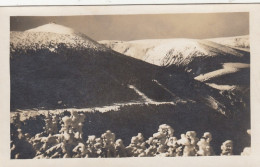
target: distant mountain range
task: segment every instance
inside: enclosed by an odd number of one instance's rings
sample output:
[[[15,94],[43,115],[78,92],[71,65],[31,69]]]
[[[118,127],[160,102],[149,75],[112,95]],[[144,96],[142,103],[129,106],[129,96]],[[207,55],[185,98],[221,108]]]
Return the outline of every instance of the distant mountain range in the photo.
[[[160,66],[168,67],[172,66],[185,67],[186,71],[190,72],[195,76],[218,69],[220,67],[220,63],[225,63],[231,61],[246,63],[248,63],[249,57],[248,51],[242,51],[238,49],[221,44],[224,43],[228,43],[233,46],[239,46],[233,41],[237,41],[239,42],[244,41],[248,47],[248,36],[238,38],[227,38],[227,40],[223,38],[219,39],[202,40],[190,39],[152,39],[132,41],[99,41],[99,42],[112,49],[120,53]],[[211,42],[216,41],[218,42]]]

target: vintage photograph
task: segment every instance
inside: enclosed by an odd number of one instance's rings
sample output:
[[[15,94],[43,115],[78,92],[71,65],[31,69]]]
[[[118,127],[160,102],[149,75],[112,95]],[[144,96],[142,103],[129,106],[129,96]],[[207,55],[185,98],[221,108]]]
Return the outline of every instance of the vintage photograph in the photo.
[[[159,157],[215,156],[250,155],[251,145],[250,96],[250,51],[249,12],[228,12],[226,13],[187,13],[165,14],[96,15],[60,16],[10,16],[10,23],[10,159],[84,158]]]

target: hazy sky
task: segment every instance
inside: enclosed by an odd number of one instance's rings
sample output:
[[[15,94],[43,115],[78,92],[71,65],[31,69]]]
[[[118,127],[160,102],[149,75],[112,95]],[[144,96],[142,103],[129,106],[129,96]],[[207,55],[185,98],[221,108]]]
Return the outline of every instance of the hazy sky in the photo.
[[[22,31],[36,27],[51,22],[55,22],[62,25],[67,26],[83,33],[96,40],[128,40],[147,39],[170,38],[208,38],[223,37],[245,35],[249,35],[249,13],[211,13],[209,14],[167,14],[145,15],[103,15],[81,16],[72,16],[50,17],[29,17],[27,16],[11,17],[11,31]]]

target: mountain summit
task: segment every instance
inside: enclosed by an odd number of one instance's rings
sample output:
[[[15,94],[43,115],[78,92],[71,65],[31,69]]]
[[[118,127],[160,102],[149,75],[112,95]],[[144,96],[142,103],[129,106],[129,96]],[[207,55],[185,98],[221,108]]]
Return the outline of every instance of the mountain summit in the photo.
[[[27,30],[23,32],[19,32],[15,31],[11,32],[10,36],[11,40],[11,49],[14,48],[18,49],[19,48],[25,50],[29,50],[46,49],[51,51],[52,52],[56,52],[59,47],[62,47],[78,49],[84,49],[88,48],[89,49],[101,51],[108,50],[107,48],[90,38],[86,35],[82,33],[76,31],[72,29],[62,25],[59,25],[54,23],[50,23],[31,29]]]
[[[69,35],[77,33],[74,30],[65,26],[57,24],[52,22],[52,23],[47,24],[39,26],[35,28],[24,31],[27,32],[47,32],[61,34],[69,34]]]

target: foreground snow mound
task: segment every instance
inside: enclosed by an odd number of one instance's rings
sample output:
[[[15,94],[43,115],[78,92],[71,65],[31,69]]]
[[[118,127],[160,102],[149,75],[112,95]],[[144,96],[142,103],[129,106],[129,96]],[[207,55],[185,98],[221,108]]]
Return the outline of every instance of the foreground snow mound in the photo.
[[[14,52],[15,48],[16,50],[20,49],[27,50],[48,49],[49,51],[56,52],[59,46],[64,46],[68,48],[87,48],[95,50],[102,51],[107,50],[107,48],[101,45],[95,41],[83,34],[75,31],[73,29],[60,25],[58,25],[54,23],[52,23],[41,26],[22,32],[18,32],[14,31],[10,33],[11,52]]]
[[[125,41],[99,41],[99,42],[116,51],[129,56],[146,61],[146,62],[160,66],[169,66],[173,64],[178,65],[186,65],[190,63],[197,57],[203,58],[206,57],[213,57],[221,55],[229,55],[242,58],[243,54],[236,50],[232,48],[225,46],[209,41],[205,40],[187,39],[147,39],[149,40]]]

